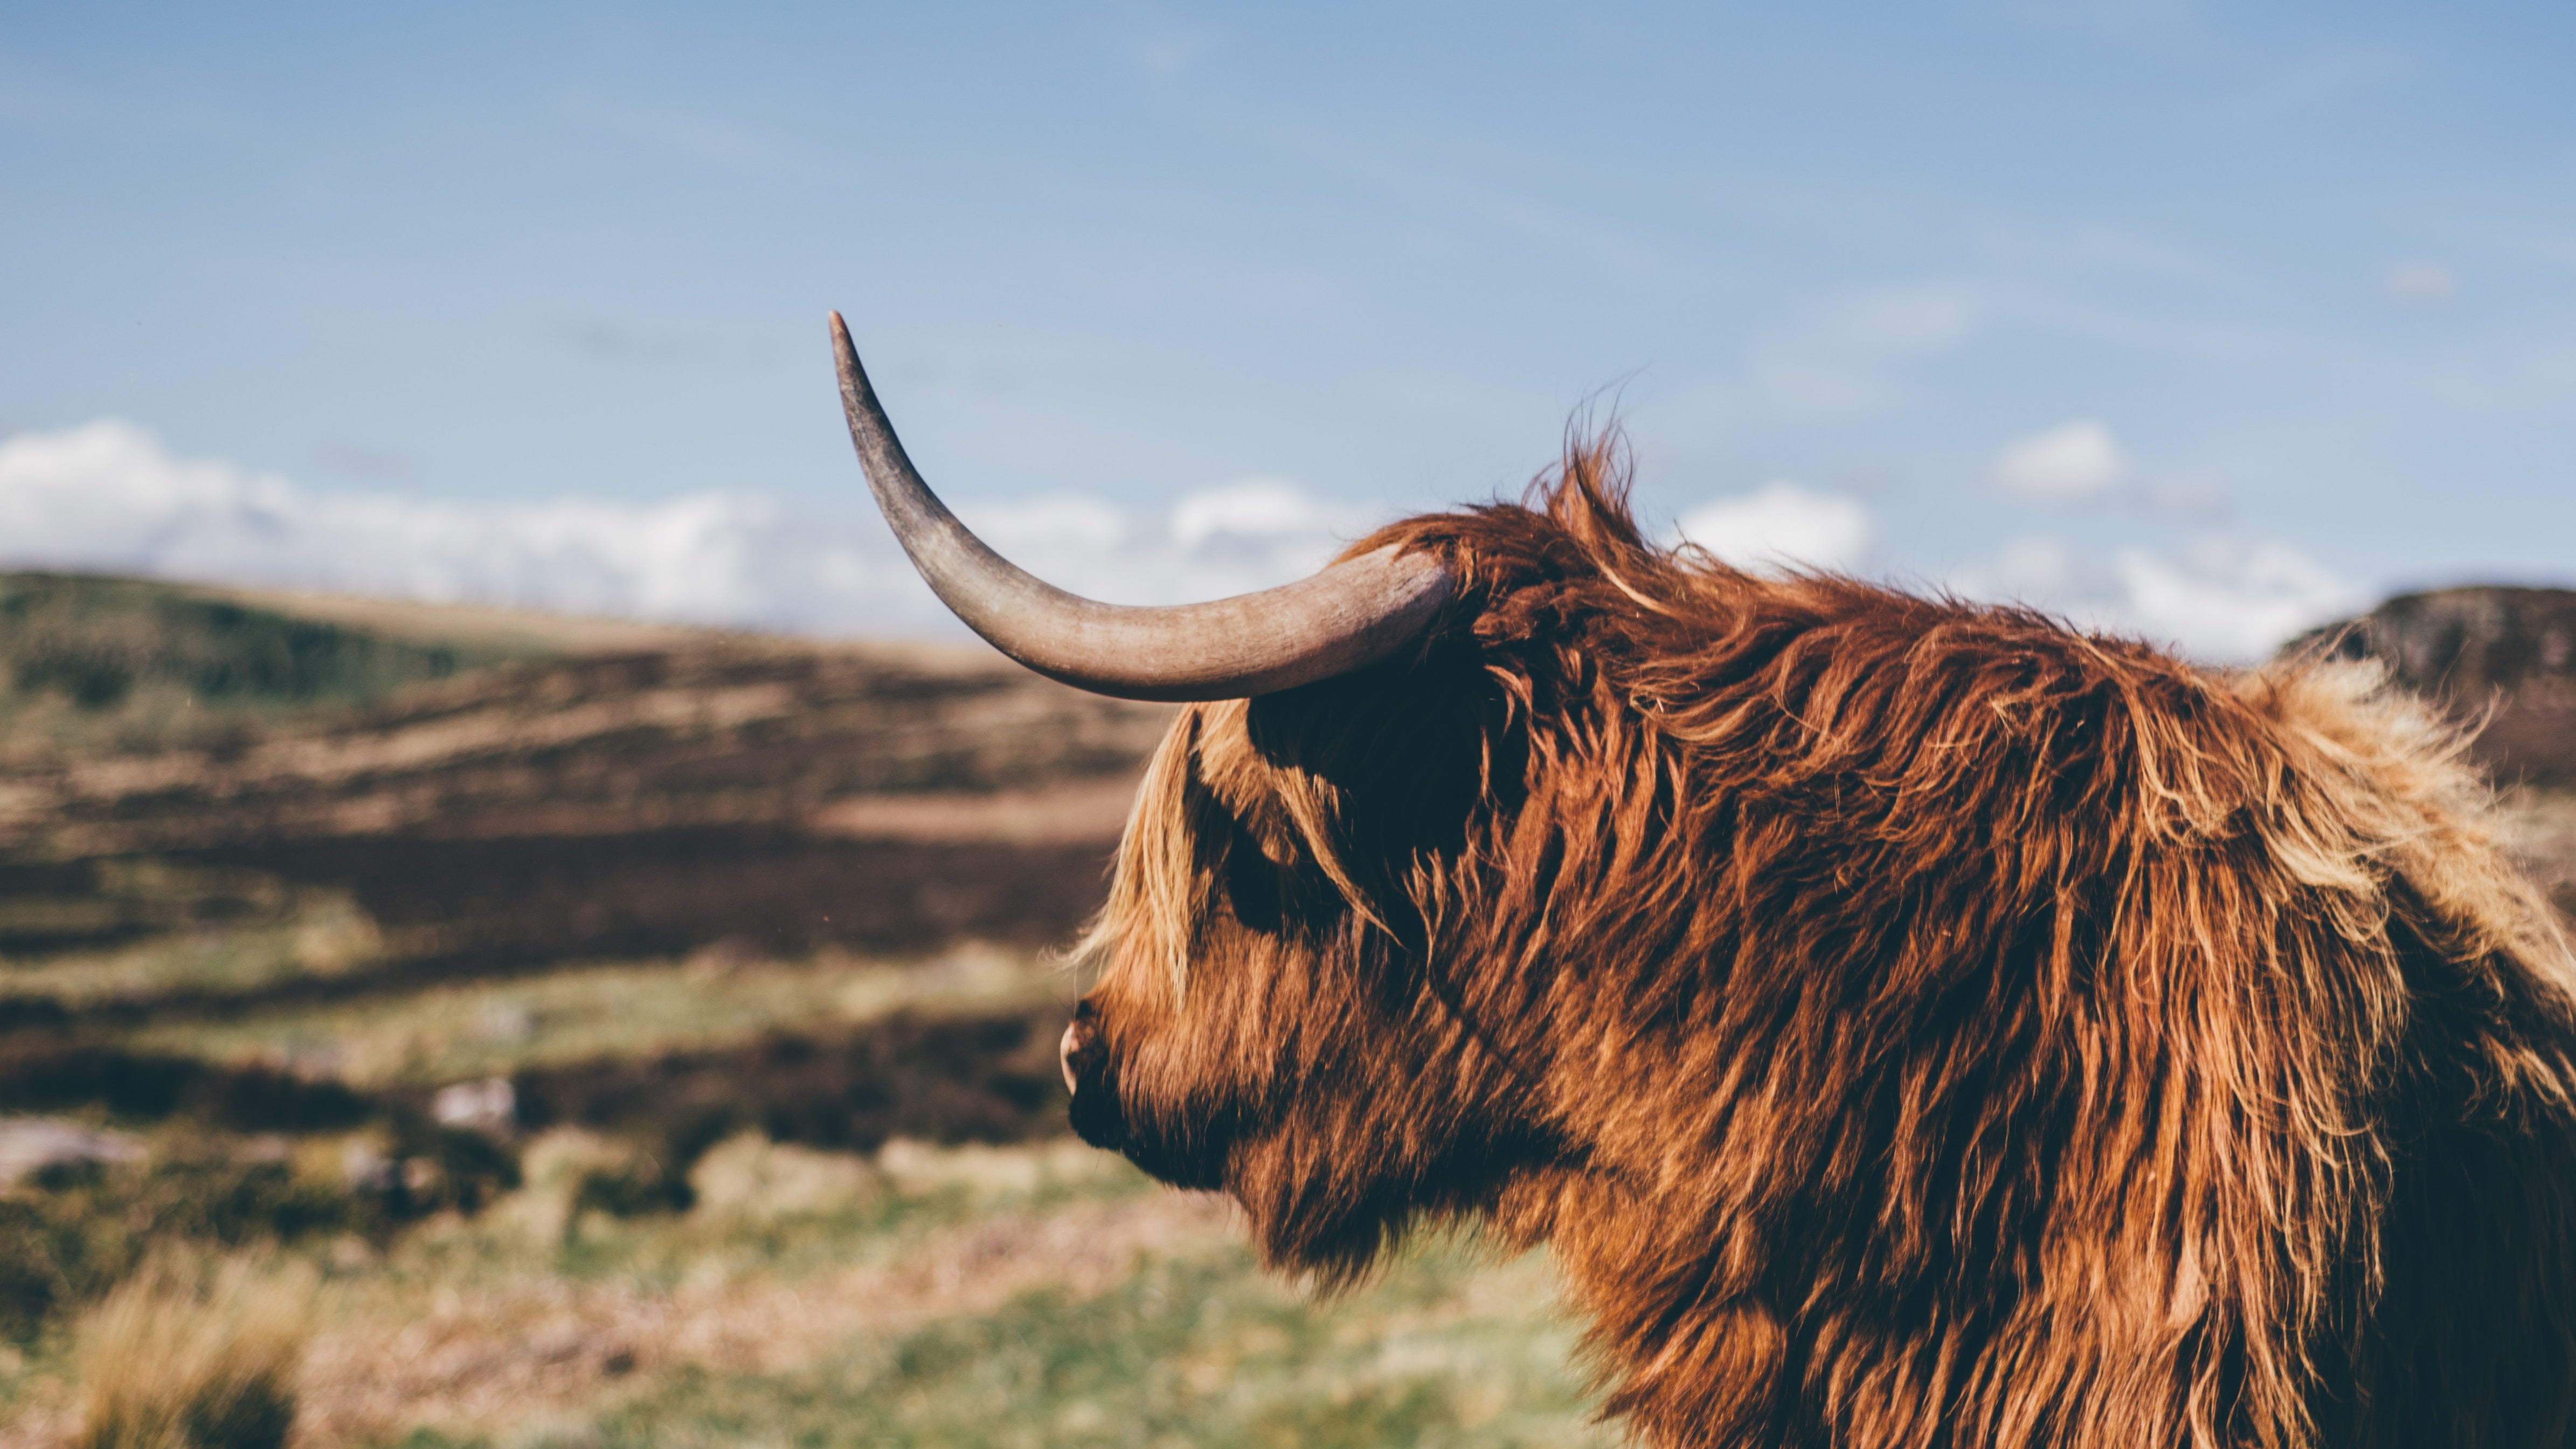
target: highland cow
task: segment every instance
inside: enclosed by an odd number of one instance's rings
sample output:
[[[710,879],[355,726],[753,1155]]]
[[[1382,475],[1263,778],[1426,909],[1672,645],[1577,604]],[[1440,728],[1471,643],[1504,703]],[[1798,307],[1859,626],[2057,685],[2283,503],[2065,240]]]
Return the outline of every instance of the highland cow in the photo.
[[[2576,964],[2550,910],[2498,855],[2489,807],[2450,730],[2359,666],[2308,661],[2222,674],[2026,611],[1912,597],[1836,576],[1756,577],[1640,535],[1610,451],[1579,445],[1528,500],[1399,522],[1289,590],[1173,610],[1118,610],[1054,592],[989,553],[939,507],[903,458],[835,318],[852,431],[881,504],[940,595],[1007,653],[1090,689],[1190,702],[1148,770],[1092,943],[1103,970],[1064,1041],[1076,1130],[1171,1182],[1233,1195],[1272,1265],[1347,1280],[1419,1222],[1467,1219],[1508,1244],[1552,1244],[1602,1369],[1609,1410],[1666,1446],[2384,1446],[2576,1445]]]

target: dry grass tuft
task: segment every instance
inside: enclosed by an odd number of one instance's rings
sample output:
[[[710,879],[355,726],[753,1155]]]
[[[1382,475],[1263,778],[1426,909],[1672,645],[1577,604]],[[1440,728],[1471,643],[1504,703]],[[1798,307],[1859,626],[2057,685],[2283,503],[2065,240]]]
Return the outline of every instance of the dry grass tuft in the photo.
[[[867,1227],[834,1239],[836,1265],[788,1276],[724,1253],[722,1236],[701,1239],[700,1268],[663,1287],[638,1274],[515,1273],[429,1296],[392,1278],[335,1300],[336,1321],[316,1338],[307,1366],[303,1443],[400,1442],[408,1431],[430,1429],[445,1437],[420,1442],[516,1441],[521,1426],[598,1414],[666,1382],[801,1372],[858,1343],[884,1345],[943,1320],[992,1313],[1033,1291],[1085,1302],[1125,1282],[1147,1262],[1234,1263],[1251,1275],[1230,1210],[1211,1198],[1145,1189],[1128,1196],[1037,1210],[1019,1204],[914,1234]],[[603,1223],[602,1236],[704,1231],[705,1222]],[[457,1224],[442,1259],[461,1262],[482,1225]],[[759,1442],[738,1428],[720,1436],[652,1435],[646,1442]]]
[[[998,1146],[971,1142],[948,1147],[901,1137],[887,1141],[877,1155],[877,1167],[896,1190],[914,1196],[959,1189],[972,1201],[983,1202],[1029,1196],[1049,1186],[1071,1186],[1119,1179],[1130,1171],[1122,1159],[1068,1138],[1027,1145]]]
[[[728,1217],[759,1223],[865,1205],[886,1191],[885,1176],[867,1158],[851,1153],[817,1151],[792,1144],[774,1143],[758,1131],[738,1133],[706,1153],[688,1174],[697,1213],[708,1218]]]
[[[295,1376],[314,1317],[314,1284],[309,1269],[275,1268],[236,1258],[207,1273],[161,1259],[147,1265],[85,1316],[78,1331],[75,1363],[82,1390],[82,1429],[72,1442],[80,1449],[277,1449],[285,1443],[296,1414]]]
[[[521,1157],[523,1188],[495,1204],[496,1221],[522,1229],[529,1243],[555,1246],[572,1240],[584,1212],[615,1209],[649,1197],[662,1179],[661,1167],[642,1146],[576,1128],[557,1128],[534,1138]]]

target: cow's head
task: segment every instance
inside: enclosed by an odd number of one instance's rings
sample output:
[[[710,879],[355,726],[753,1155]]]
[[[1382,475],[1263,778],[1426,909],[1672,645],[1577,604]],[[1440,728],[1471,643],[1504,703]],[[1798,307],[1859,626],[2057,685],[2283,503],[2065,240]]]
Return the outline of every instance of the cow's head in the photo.
[[[1565,1156],[1534,1083],[1541,1003],[1461,955],[1493,937],[1496,886],[1526,787],[1531,705],[1526,674],[1495,667],[1489,579],[1433,528],[1389,529],[1303,582],[1215,603],[1158,609],[1105,606],[1051,589],[993,554],[938,502],[904,458],[836,315],[832,323],[853,437],[878,503],[941,600],[1001,651],[1056,679],[1108,695],[1187,702],[1150,766],[1121,846],[1111,898],[1086,946],[1100,977],[1065,1033],[1062,1054],[1076,1131],[1176,1184],[1228,1191],[1244,1204],[1272,1261],[1336,1273],[1357,1269],[1414,1213],[1490,1209],[1517,1183],[1543,1181]]]
[[[1479,674],[1432,658],[1244,700],[1194,705],[1177,720],[1150,770],[1121,849],[1118,874],[1092,944],[1103,973],[1066,1034],[1076,1130],[1176,1183],[1228,1190],[1245,1204],[1274,1259],[1308,1265],[1355,1267],[1414,1209],[1478,1206],[1545,1151],[1534,1111],[1497,1046],[1469,1024],[1501,1004],[1461,1001],[1433,900],[1457,890],[1493,814],[1482,747],[1503,713]]]

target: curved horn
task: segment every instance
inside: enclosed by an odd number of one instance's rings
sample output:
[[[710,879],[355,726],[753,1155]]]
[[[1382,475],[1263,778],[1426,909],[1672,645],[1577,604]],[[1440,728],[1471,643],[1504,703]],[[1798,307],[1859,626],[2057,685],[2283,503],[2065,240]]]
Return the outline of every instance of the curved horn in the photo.
[[[909,462],[874,394],[839,313],[830,315],[842,395],[855,448],[877,502],[912,561],[942,602],[994,647],[1035,670],[1088,691],[1124,698],[1175,701],[1239,698],[1282,690],[1347,672],[1381,659],[1422,634],[1452,594],[1454,582],[1437,559],[1385,550],[1340,563],[1296,583],[1215,601],[1168,607],[1130,607],[1098,603],[1049,586],[1002,558],[971,533],[932,493]]]

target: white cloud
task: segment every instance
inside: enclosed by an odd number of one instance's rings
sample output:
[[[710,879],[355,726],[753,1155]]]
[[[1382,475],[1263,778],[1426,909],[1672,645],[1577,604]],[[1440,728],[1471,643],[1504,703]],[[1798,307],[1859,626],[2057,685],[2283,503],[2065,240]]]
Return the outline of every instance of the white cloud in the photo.
[[[1083,495],[1056,495],[1016,501],[1009,504],[969,503],[960,516],[979,536],[1008,556],[1032,550],[1071,550],[1086,553],[1107,553],[1135,542],[1135,524],[1121,510],[1101,500]]]
[[[1677,522],[1680,536],[1728,562],[1743,567],[1805,566],[1837,570],[1855,569],[1867,556],[1874,531],[1867,507],[1850,497],[1812,491],[1792,481],[1778,478],[1749,493],[1716,499],[1688,512]]]
[[[110,420],[0,441],[0,565],[94,570],[705,623],[828,632],[949,632],[956,627],[916,577],[879,519],[863,512],[828,520],[794,516],[759,495],[722,491],[643,505],[568,498],[530,503],[438,503],[384,493],[317,491],[218,462],[175,459],[144,429]],[[1063,586],[1117,602],[1173,602],[1262,588],[1308,573],[1375,518],[1316,500],[1282,480],[1257,479],[1183,497],[1167,514],[1136,513],[1085,497],[1055,497],[966,508],[967,521],[1024,567]]]
[[[2079,419],[2009,444],[1998,454],[1990,472],[1996,487],[2011,495],[2037,501],[2068,501],[2095,497],[2111,491],[2132,476],[2133,466],[2107,428],[2097,420]]]
[[[1323,508],[1291,483],[1270,478],[1252,478],[1185,498],[1173,511],[1169,524],[1174,540],[1185,547],[1198,547],[1223,537],[1265,544],[1310,539],[1329,533],[1334,521]]]
[[[2144,488],[2141,500],[2149,511],[2168,517],[2216,521],[2225,519],[2231,508],[2229,491],[2222,482],[2204,475],[2180,474],[2149,479]]]
[[[1037,576],[1075,592],[1116,603],[1157,604],[1219,597],[1300,578],[1328,562],[1345,542],[1370,530],[1378,515],[1316,498],[1284,479],[1252,478],[1185,495],[1163,514],[1133,512],[1087,497],[984,504],[960,510],[964,520],[997,549]]]
[[[959,628],[929,594],[872,511],[825,519],[797,516],[756,495],[723,491],[644,505],[569,498],[527,503],[442,503],[378,492],[311,490],[219,462],[177,459],[135,425],[104,421],[0,440],[0,566],[72,568],[823,633],[954,633]],[[1166,510],[1131,510],[1080,495],[985,503],[962,509],[971,526],[1029,571],[1074,591],[1117,602],[1168,603],[1240,592],[1300,578],[1378,520],[1372,512],[1318,499],[1285,480],[1254,478],[1187,495]],[[1948,580],[1960,594],[2033,603],[2094,627],[2160,638],[2207,659],[2250,659],[2304,628],[2365,606],[2361,593],[2294,549],[2216,532],[2174,551],[2132,547],[2092,553],[2046,537],[2021,540]],[[1870,559],[1874,519],[1861,501],[1776,479],[1748,493],[1711,500],[1679,520],[1682,536],[1739,565],[1857,568]]]
[[[2026,536],[2009,541],[1998,553],[1954,571],[1945,584],[1950,591],[1971,599],[2026,604],[2072,616],[2097,610],[2106,603],[2116,601],[2116,583],[2103,560],[2082,554],[2060,539],[2043,536]]]
[[[2222,660],[2258,657],[2305,629],[2368,607],[2368,597],[2312,560],[2282,543],[2208,534],[2172,556],[2137,547],[2119,550],[2113,561],[2138,632],[2179,642],[2190,652]]]
[[[2213,532],[2168,552],[2134,545],[2103,554],[2080,550],[2056,538],[2019,538],[1992,557],[1955,573],[1947,583],[1954,592],[1973,598],[2029,604],[2066,617],[2086,628],[2136,635],[2179,647],[2187,655],[2220,662],[2253,661],[2309,627],[2357,612],[2371,602],[2364,592],[2285,544]]]

